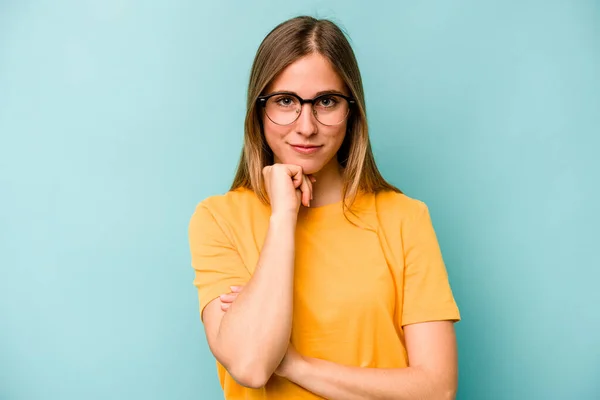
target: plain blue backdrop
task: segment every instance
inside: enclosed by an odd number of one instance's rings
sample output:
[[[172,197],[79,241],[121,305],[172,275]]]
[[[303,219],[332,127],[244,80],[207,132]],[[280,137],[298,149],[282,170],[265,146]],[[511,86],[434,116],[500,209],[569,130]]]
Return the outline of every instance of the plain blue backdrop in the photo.
[[[596,1],[370,1],[280,1],[0,0],[0,400],[160,399],[222,399],[214,364],[201,327],[188,247],[187,226],[196,203],[208,196],[228,190],[241,148],[247,79],[253,56],[262,38],[278,23],[301,13],[333,19],[349,33],[363,74],[374,151],[382,172],[395,185],[429,205],[463,320],[457,326],[460,351],[460,399],[600,399],[600,258],[599,254],[600,196],[600,3]]]

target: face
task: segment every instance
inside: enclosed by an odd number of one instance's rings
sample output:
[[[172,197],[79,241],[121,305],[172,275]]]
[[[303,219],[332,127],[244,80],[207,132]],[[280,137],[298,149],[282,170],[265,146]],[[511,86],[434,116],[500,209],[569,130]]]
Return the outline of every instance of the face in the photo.
[[[338,166],[336,155],[343,142],[346,133],[347,119],[336,125],[323,125],[315,118],[311,103],[304,103],[298,120],[288,125],[277,125],[267,117],[264,111],[262,117],[265,137],[268,144],[273,152],[276,163],[293,164],[301,166],[305,174],[314,174],[327,169],[337,170]],[[311,99],[323,92],[336,92],[348,96],[349,94],[343,81],[333,68],[328,60],[319,54],[311,54],[296,61],[283,70],[266,89],[265,94],[269,94],[277,92],[289,92],[294,93],[304,99]],[[326,99],[323,104],[329,105]]]

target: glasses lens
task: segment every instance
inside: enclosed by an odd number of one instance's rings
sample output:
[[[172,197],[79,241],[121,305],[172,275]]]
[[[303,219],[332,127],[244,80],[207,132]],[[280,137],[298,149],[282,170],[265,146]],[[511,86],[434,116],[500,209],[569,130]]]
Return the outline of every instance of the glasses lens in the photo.
[[[301,110],[301,105],[296,97],[284,94],[276,95],[268,99],[266,105],[265,110],[269,119],[275,123],[281,125],[287,125],[293,123],[297,118]]]
[[[342,123],[348,115],[349,111],[349,103],[345,98],[335,95],[325,95],[316,98],[313,107],[317,120],[324,125],[336,125]]]
[[[347,117],[349,113],[349,103],[345,98],[334,94],[328,94],[316,98],[312,107],[315,117],[321,124],[328,125],[336,125],[342,123]],[[279,94],[268,98],[265,109],[268,118],[273,122],[280,125],[288,125],[296,121],[302,110],[300,102],[296,97],[286,94]]]

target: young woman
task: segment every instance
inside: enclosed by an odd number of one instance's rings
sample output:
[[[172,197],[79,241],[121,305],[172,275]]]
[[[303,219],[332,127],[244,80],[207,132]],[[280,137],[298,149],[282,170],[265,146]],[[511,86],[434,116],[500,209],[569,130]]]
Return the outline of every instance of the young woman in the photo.
[[[210,349],[216,358],[219,375],[226,399],[453,399],[457,386],[457,352],[453,322],[460,320],[426,204],[406,196],[383,179],[375,164],[369,141],[362,81],[353,51],[341,30],[332,22],[302,16],[283,22],[267,35],[257,52],[250,75],[244,146],[235,179],[228,194],[208,198],[198,205],[190,221],[189,238],[201,315]]]

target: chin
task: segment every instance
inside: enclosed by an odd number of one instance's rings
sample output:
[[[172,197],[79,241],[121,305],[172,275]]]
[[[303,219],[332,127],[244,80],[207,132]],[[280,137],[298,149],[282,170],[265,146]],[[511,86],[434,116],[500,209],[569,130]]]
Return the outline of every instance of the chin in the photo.
[[[321,162],[316,162],[312,160],[300,159],[293,159],[288,162],[285,162],[294,165],[298,165],[302,167],[304,175],[305,174],[314,174],[320,171],[323,167],[323,163]]]
[[[304,167],[303,165],[303,170],[304,174],[309,175],[313,175],[318,173],[322,168],[318,168]]]

